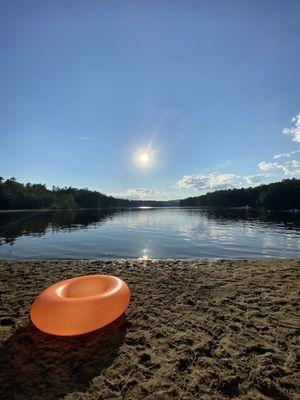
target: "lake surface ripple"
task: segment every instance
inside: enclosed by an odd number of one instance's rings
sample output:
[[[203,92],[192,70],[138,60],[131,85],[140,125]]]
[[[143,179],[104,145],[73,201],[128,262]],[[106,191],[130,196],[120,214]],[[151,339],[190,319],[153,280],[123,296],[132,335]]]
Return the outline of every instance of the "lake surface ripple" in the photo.
[[[0,259],[5,260],[27,259],[68,258],[77,259],[154,258],[300,258],[300,214],[265,212],[258,213],[252,210],[181,208],[147,208],[149,209],[111,210],[84,210],[0,213]]]

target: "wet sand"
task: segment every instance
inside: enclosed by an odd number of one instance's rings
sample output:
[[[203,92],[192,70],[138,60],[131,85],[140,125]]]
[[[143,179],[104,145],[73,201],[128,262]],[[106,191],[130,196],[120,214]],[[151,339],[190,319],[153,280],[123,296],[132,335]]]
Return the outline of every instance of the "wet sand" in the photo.
[[[245,399],[300,399],[299,383],[300,376],[296,369],[299,358],[297,336],[300,332],[299,309],[299,274],[300,260],[154,261],[48,261],[26,262],[0,262],[1,291],[0,326],[0,377],[1,399],[34,400],[63,399],[67,400],[134,399]],[[127,282],[133,294],[127,313],[107,327],[86,335],[66,338],[51,336],[38,331],[29,321],[29,312],[31,304],[40,291],[57,281],[84,274],[114,274]]]

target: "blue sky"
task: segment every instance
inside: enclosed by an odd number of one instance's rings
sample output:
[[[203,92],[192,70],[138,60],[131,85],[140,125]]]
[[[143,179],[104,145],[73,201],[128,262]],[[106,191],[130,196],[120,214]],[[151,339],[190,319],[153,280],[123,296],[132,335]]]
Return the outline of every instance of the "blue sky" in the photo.
[[[14,176],[20,181],[42,182],[48,185],[86,187],[122,197],[167,199],[180,198],[222,188],[254,185],[300,175],[300,79],[300,1],[276,1],[109,1],[1,1],[0,26],[0,174],[6,178]],[[146,166],[136,160],[137,154],[148,151],[151,158]]]

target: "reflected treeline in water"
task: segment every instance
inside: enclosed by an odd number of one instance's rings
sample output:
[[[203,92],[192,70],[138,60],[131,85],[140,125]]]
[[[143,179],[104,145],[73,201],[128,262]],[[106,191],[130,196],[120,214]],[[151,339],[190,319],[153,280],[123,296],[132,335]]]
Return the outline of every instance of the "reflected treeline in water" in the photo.
[[[96,210],[74,210],[54,211],[32,212],[14,212],[0,213],[0,245],[6,243],[13,244],[18,237],[31,235],[38,236],[44,235],[47,231],[72,230],[83,229],[89,226],[98,225],[111,218],[123,211],[113,209],[103,210],[98,209]]]
[[[107,220],[111,220],[121,213],[127,212],[126,210],[108,209],[97,209],[95,210],[74,210],[54,211],[32,212],[17,212],[0,213],[0,244],[8,243],[13,244],[18,237],[31,235],[36,236],[41,236],[50,231],[55,232],[62,230],[81,230],[93,226],[97,226]],[[275,224],[279,224],[288,229],[300,229],[300,214],[284,212],[271,212],[266,209],[258,209],[260,210],[248,209],[212,208],[184,208],[185,212],[190,215],[192,214],[195,218],[204,216],[211,220],[234,221],[238,222],[243,220],[255,223]],[[153,208],[147,209],[131,209],[131,212],[152,212]]]
[[[36,259],[59,258],[86,259],[103,258],[109,259],[122,258],[204,258],[277,257],[299,257],[300,215],[296,213],[276,212],[265,210],[222,208],[165,208],[82,210],[0,213],[0,259]]]
[[[279,224],[288,229],[300,229],[300,213],[296,213],[279,211],[274,211],[263,208],[258,209],[234,208],[185,208],[185,212],[195,215],[195,217],[200,216],[205,216],[209,219],[221,220],[226,221],[247,221],[260,224],[259,223],[271,225],[274,224],[278,225]]]

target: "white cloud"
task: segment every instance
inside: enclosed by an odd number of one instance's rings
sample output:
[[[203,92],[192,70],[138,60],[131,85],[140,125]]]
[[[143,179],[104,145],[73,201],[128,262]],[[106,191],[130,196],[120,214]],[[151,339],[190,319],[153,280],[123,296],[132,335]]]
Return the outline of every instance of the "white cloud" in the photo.
[[[279,170],[281,170],[286,178],[296,177],[300,176],[300,162],[296,160],[289,160],[282,163],[274,162],[269,162],[263,161],[258,164],[259,168],[264,171]]]
[[[295,160],[292,160],[285,163],[281,166],[284,173],[285,177],[290,178],[294,177],[296,178],[300,177],[300,162]]]
[[[152,189],[143,188],[139,189],[129,189],[121,196],[124,196],[133,200],[141,200],[148,199],[146,200],[156,199],[159,194],[160,196],[163,192],[160,190]]]
[[[299,114],[292,118],[293,126],[290,128],[284,128],[283,130],[283,134],[292,136],[292,140],[296,142],[300,142],[300,112]]]
[[[258,163],[258,167],[263,171],[272,171],[277,170],[277,172],[281,171],[282,178],[287,178],[296,177],[300,176],[300,162],[294,159],[290,160],[291,157],[296,155],[300,153],[300,149],[298,149],[293,151],[284,153],[276,154],[273,156],[273,160],[281,160],[279,161],[262,161]],[[292,118],[293,125],[291,128],[287,128],[283,129],[283,134],[291,136],[293,141],[300,143],[300,114],[299,114]],[[285,158],[290,159],[286,161],[281,159]]]
[[[269,162],[263,161],[258,164],[258,165],[261,170],[266,171],[273,170],[277,168],[280,168],[278,163],[276,162]]]
[[[259,185],[263,183],[265,183],[266,180],[269,180],[267,179],[273,175],[269,174],[256,174],[254,175],[244,176],[243,178],[246,182],[247,184],[251,186],[255,186]]]
[[[260,169],[267,173],[262,173],[243,176],[236,175],[232,173],[225,173],[215,172],[204,175],[186,175],[177,181],[176,188],[179,189],[191,192],[190,195],[193,195],[192,192],[196,192],[205,193],[212,190],[217,190],[238,188],[250,186],[256,186],[285,178],[300,177],[300,162],[295,160],[289,160],[284,163],[262,161],[259,165]],[[271,172],[277,170],[276,173]]]
[[[273,156],[273,159],[286,158],[288,158],[297,153],[300,153],[300,149],[286,153],[283,153],[277,154]]]
[[[239,177],[234,174],[230,173],[213,172],[206,175],[187,175],[183,176],[179,181],[178,179],[176,186],[177,188],[187,190],[187,189],[200,190],[207,190],[212,189],[216,190],[228,188],[236,186],[235,180]]]

